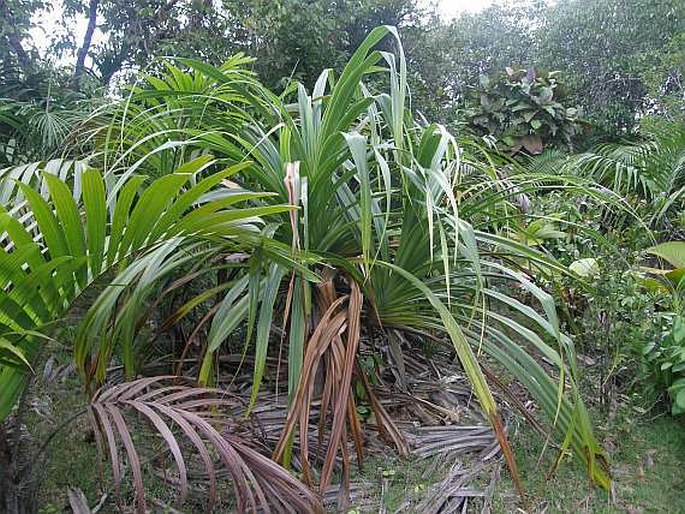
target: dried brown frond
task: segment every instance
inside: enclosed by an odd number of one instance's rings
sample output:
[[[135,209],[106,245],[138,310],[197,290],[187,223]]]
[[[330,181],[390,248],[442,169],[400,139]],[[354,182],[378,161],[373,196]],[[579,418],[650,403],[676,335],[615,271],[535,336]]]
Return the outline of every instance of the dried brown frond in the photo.
[[[179,504],[185,502],[189,487],[187,457],[190,453],[183,445],[189,441],[202,462],[210,487],[208,510],[216,502],[216,479],[219,468],[211,455],[218,455],[221,464],[230,476],[239,512],[322,512],[320,500],[305,486],[272,460],[252,448],[249,442],[234,434],[217,430],[217,421],[225,421],[241,408],[241,400],[220,390],[176,384],[177,377],[161,376],[140,379],[99,390],[90,404],[97,432],[103,435],[109,449],[118,504],[121,505],[121,471],[120,444],[123,445],[133,478],[137,511],[142,513],[146,512],[145,491],[140,456],[133,438],[130,421],[134,414],[147,421],[161,439],[173,457],[178,474]],[[228,412],[228,418],[217,416],[220,411]],[[182,433],[187,441],[181,440],[174,433]]]

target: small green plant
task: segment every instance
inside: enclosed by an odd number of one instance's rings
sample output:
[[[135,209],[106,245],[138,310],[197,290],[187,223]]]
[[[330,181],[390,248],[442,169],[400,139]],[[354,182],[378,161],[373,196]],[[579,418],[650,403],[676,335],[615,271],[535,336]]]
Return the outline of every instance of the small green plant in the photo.
[[[659,342],[653,342],[647,345],[644,350],[644,355],[652,370],[654,380],[658,383],[667,391],[671,404],[671,411],[673,415],[685,414],[685,316],[674,315],[669,327],[663,334],[663,339]]]
[[[647,253],[658,257],[675,268],[668,270],[649,268],[644,269],[656,278],[645,278],[645,285],[670,294],[672,311],[663,314],[664,325],[661,339],[647,344],[643,351],[647,366],[653,385],[667,392],[671,405],[672,415],[685,414],[685,317],[682,306],[682,294],[685,287],[685,241],[670,241],[647,249]]]

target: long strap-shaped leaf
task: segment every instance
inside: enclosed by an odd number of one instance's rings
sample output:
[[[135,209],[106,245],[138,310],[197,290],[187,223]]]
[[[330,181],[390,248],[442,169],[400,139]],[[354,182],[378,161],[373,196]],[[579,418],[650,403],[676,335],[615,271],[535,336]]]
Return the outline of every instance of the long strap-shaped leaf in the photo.
[[[387,267],[408,281],[423,294],[441,318],[443,325],[453,344],[458,357],[467,375],[481,406],[489,418],[501,447],[516,486],[523,498],[524,494],[523,487],[520,479],[517,466],[494,399],[477,359],[463,332],[451,313],[435,294],[420,280],[402,268],[389,263],[379,262],[378,265]]]

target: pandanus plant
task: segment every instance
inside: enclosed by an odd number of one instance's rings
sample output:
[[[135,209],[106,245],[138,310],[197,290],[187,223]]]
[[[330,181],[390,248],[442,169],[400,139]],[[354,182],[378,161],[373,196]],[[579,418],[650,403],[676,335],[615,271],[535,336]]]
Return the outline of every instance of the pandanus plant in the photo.
[[[141,327],[157,303],[151,295],[183,287],[200,275],[227,268],[210,289],[199,292],[168,316],[163,326],[180,322],[201,305],[211,306],[201,323],[209,326],[196,379],[203,385],[212,385],[222,370],[216,366],[216,356],[240,329],[245,351],[255,355],[249,411],[258,402],[268,356],[274,353],[272,331],[276,323],[283,327],[288,380],[289,414],[272,457],[288,468],[297,431],[304,481],[314,484],[306,441],[313,399],[319,397],[320,432],[328,427],[329,443],[317,484],[322,492],[329,486],[338,454],[349,479],[348,430],[361,459],[360,429],[352,386],[352,375],[360,376],[371,399],[374,393],[357,362],[359,342],[373,331],[387,335],[409,333],[451,344],[496,435],[517,484],[517,471],[498,407],[481,367],[487,359],[513,375],[540,405],[560,443],[559,460],[570,448],[586,463],[590,477],[604,488],[610,486],[604,458],[579,394],[573,344],[561,331],[551,296],[533,283],[534,274],[566,273],[564,268],[543,254],[507,237],[501,228],[509,216],[522,216],[512,201],[511,179],[502,181],[495,161],[460,144],[443,126],[416,122],[410,111],[405,57],[395,28],[379,26],[370,33],[339,76],[327,69],[309,93],[303,84],[293,84],[279,97],[263,88],[238,57],[218,69],[194,60],[165,61],[166,73],[156,67],[118,104],[95,114],[87,124],[89,141],[97,150],[90,162],[105,169],[104,176],[92,169],[65,182],[44,171],[45,198],[30,184],[19,185],[27,204],[3,212],[3,322],[2,415],[7,416],[39,351],[42,334],[98,276],[111,280],[80,322],[73,352],[86,383],[103,383],[110,360],[121,360],[130,379],[141,371],[135,356],[141,349]],[[403,451],[402,438],[379,402],[372,402],[380,428]],[[376,49],[385,37],[395,41],[395,53]],[[161,176],[145,190],[140,172]],[[317,373],[324,377],[320,393],[315,386]],[[538,305],[515,298],[519,293]],[[402,367],[401,352],[392,358]]]

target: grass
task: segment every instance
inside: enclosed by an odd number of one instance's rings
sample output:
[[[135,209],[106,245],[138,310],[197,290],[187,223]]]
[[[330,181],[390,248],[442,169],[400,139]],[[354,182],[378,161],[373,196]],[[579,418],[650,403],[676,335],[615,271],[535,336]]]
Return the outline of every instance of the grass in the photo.
[[[41,472],[43,480],[39,493],[40,513],[45,514],[69,511],[68,491],[71,486],[81,488],[91,504],[96,504],[102,493],[102,486],[100,478],[100,465],[105,478],[109,472],[99,460],[87,415],[82,415],[56,433],[46,450],[47,459]],[[34,403],[38,398],[50,405],[50,415],[43,419],[34,412],[27,415],[26,421],[34,435],[39,435],[41,442],[73,413],[77,412],[84,408],[86,401],[80,385],[72,378],[60,383],[52,384],[50,388],[42,391],[34,391]]]
[[[519,419],[512,424],[512,442],[523,481],[527,492],[528,510],[523,510],[523,506],[504,465],[501,479],[496,486],[492,507],[494,513],[526,512],[531,513],[624,513],[633,514],[653,512],[685,513],[685,420],[673,418],[665,413],[651,420],[626,408],[620,421],[600,423],[597,428],[598,435],[610,451],[614,486],[614,497],[590,484],[580,461],[569,454],[550,481],[546,478],[556,456],[555,451],[549,447],[543,452],[545,444],[544,438]],[[381,501],[381,484],[385,481],[386,486],[382,503],[387,512],[391,512],[409,501],[409,506],[402,512],[414,512],[423,495],[440,476],[441,466],[435,467],[430,461],[413,458],[402,460],[390,455],[370,457],[360,478],[369,483],[369,491],[355,512],[377,512]],[[480,506],[472,504],[468,512],[480,512]],[[597,413],[592,418],[601,421],[603,417]]]
[[[545,446],[543,438],[520,420],[515,420],[510,424],[512,441],[523,482],[526,487],[530,513],[557,512],[600,513],[685,512],[685,419],[675,419],[666,414],[651,419],[625,404],[611,422],[595,411],[593,418],[596,423],[598,437],[610,451],[614,484],[614,497],[591,486],[580,461],[571,455],[566,458],[553,478],[547,482],[546,476],[556,455],[554,449]],[[87,416],[82,416],[57,433],[48,448],[46,464],[39,469],[44,478],[39,493],[40,513],[45,514],[70,512],[67,492],[70,487],[81,488],[92,506],[98,501],[104,489],[111,493],[110,470],[103,464],[101,482],[96,449]],[[404,512],[412,512],[445,470],[447,463],[416,458],[400,459],[389,447],[387,453],[371,453],[363,469],[353,480],[364,484],[364,489],[353,502],[355,512],[378,512],[380,504],[390,513],[404,505]],[[85,399],[75,377],[71,376],[31,390],[30,406],[25,420],[37,446],[61,423],[85,405]],[[518,512],[523,506],[503,465],[502,479],[496,485],[492,512],[501,513]],[[152,496],[173,503],[174,491],[154,483]],[[191,512],[204,507],[204,502],[192,497],[182,511]],[[100,512],[117,512],[111,494]],[[124,487],[125,496],[132,491]]]
[[[417,506],[424,491],[439,478],[430,459],[423,459],[413,456],[403,460],[389,447],[386,455],[372,455],[365,461],[364,470],[354,477],[354,481],[363,483],[365,489],[363,497],[354,498],[355,512],[377,512],[380,505],[384,505],[388,512],[393,512],[405,504]]]
[[[591,486],[580,463],[571,456],[564,461],[554,477],[547,481],[546,477],[556,455],[550,448],[540,457],[544,444],[543,437],[524,426],[517,426],[513,436],[513,442],[523,481],[527,488],[529,507],[529,512],[587,512],[598,513],[685,512],[685,472],[685,422],[666,415],[651,420],[640,419],[637,414],[631,418],[624,417],[620,423],[610,426],[599,424],[597,433],[610,451],[614,486],[614,497]],[[493,511],[498,512],[515,512],[521,505],[510,479],[505,472],[503,481],[498,485]]]

